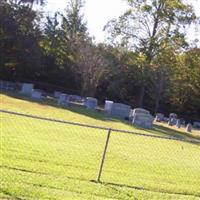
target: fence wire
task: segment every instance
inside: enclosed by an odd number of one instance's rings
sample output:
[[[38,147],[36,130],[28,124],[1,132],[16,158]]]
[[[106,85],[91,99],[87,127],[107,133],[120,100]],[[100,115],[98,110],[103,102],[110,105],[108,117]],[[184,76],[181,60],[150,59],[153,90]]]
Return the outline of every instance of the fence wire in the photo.
[[[1,110],[1,154],[0,158],[1,170],[1,187],[7,187],[11,182],[17,184],[21,182],[42,184],[45,183],[50,185],[65,184],[65,178],[93,181],[109,184],[124,186],[153,191],[161,191],[169,193],[186,194],[200,196],[200,141],[184,140],[153,135],[141,134],[128,131],[110,129],[95,126],[39,117],[6,111]]]

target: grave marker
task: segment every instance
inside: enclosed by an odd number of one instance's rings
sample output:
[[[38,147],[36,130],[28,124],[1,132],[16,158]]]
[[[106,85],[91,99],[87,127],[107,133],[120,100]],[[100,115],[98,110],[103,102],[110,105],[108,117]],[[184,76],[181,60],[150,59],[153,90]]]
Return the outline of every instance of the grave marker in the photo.
[[[111,107],[110,113],[112,116],[124,119],[128,119],[130,114],[131,108],[131,106],[125,104],[117,103],[113,103],[109,105],[113,105]]]
[[[25,83],[23,83],[22,86],[21,93],[27,95],[31,96],[30,95],[32,94],[32,89],[33,91],[34,85],[33,84]]]
[[[41,99],[42,97],[42,91],[40,90],[34,89],[33,91],[32,89],[31,97],[35,99]]]
[[[140,127],[150,129],[153,127],[153,117],[148,110],[143,109],[139,108],[136,108],[138,109],[134,109],[133,114],[133,119],[132,124],[133,124]]]
[[[98,104],[98,100],[95,98],[91,97],[87,97],[85,100],[84,106],[85,105],[87,109],[95,110],[96,109]]]

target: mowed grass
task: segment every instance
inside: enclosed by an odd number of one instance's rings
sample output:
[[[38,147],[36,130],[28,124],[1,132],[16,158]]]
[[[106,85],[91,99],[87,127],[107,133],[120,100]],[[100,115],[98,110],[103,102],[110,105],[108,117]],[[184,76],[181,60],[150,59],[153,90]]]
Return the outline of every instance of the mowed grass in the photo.
[[[64,108],[58,106],[56,100],[35,101],[35,102],[31,99],[22,96],[18,94],[9,93],[9,97],[7,94],[0,94],[0,109],[23,113],[45,117],[70,121],[74,122],[78,122],[84,124],[88,124],[93,125],[110,128],[126,130],[133,131],[139,133],[151,134],[155,135],[166,136],[170,136],[182,139],[196,139],[200,140],[200,131],[194,130],[190,133],[186,133],[183,129],[177,129],[173,127],[169,127],[164,124],[158,123],[154,126],[154,129],[150,130],[142,129],[132,126],[129,122],[117,119],[112,119],[108,116],[107,116],[102,113],[98,112],[94,112],[81,107],[75,106]]]
[[[146,137],[116,132],[112,132],[111,135],[104,167],[100,184],[95,182],[97,176],[103,148],[107,135],[107,131],[81,127],[58,123],[45,121],[1,113],[1,148],[0,163],[1,167],[0,176],[1,187],[0,198],[3,199],[200,199],[200,146],[189,142],[183,142]],[[143,130],[134,128],[124,122],[118,120],[114,121],[104,121],[103,115],[96,113],[97,117],[87,113],[83,114],[73,111],[12,98],[5,95],[1,95],[1,109],[12,110],[20,112],[29,113],[56,118],[64,119],[84,123],[131,129],[141,133]],[[164,131],[159,133],[158,130],[163,128],[158,125],[158,129],[151,133],[163,135]],[[186,135],[182,136],[186,138],[190,136]]]

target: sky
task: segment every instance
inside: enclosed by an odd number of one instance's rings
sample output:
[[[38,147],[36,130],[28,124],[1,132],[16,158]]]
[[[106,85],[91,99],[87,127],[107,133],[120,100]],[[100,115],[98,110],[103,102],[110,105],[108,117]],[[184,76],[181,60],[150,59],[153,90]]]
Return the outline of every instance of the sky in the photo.
[[[123,0],[85,0],[85,7],[83,11],[85,16],[85,20],[87,21],[87,26],[89,30],[90,35],[95,37],[96,42],[103,42],[105,38],[105,32],[103,32],[103,28],[106,24],[108,21],[121,15],[127,8],[127,3]],[[67,0],[46,0],[47,2],[46,6],[45,6],[44,10],[50,14],[51,14],[56,11],[60,11],[61,12],[66,8],[67,2]],[[195,31],[195,27],[193,26],[186,31],[188,32],[187,36],[189,40],[193,40],[196,38],[200,41],[200,27]],[[187,2],[192,3],[194,6],[194,10],[195,8],[196,15],[200,17],[200,0],[187,0]],[[200,44],[200,42],[199,43],[198,47]]]

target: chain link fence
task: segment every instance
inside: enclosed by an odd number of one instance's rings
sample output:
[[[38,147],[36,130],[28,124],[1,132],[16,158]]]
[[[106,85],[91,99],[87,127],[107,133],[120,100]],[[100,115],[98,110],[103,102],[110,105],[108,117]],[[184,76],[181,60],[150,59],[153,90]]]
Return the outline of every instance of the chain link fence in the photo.
[[[138,189],[153,191],[160,191],[168,193],[184,194],[200,196],[200,141],[196,140],[181,140],[174,138],[149,134],[142,134],[129,131],[118,130],[95,126],[29,115],[1,110],[1,157],[1,187],[5,188],[10,184],[16,184],[22,182],[28,182],[29,184],[36,181],[38,185],[44,183],[53,184],[59,183],[64,184],[65,178],[92,181],[104,184],[132,187]]]

